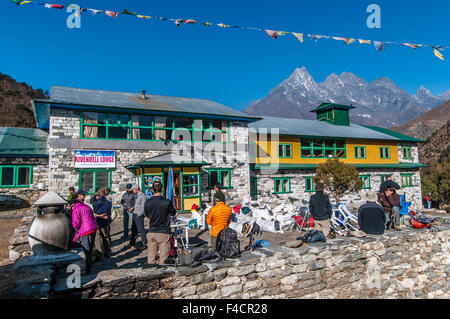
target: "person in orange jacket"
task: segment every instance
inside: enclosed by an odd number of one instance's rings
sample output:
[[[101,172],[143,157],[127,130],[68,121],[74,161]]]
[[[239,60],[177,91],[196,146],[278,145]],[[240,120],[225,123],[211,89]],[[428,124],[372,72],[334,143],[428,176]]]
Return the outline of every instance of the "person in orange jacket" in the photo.
[[[225,204],[225,197],[223,193],[218,192],[214,195],[214,199],[216,203],[209,211],[207,215],[207,221],[206,219],[207,224],[211,226],[211,248],[216,251],[217,241],[217,237],[220,232],[224,229],[228,227],[229,223],[231,222],[232,210],[229,206]]]

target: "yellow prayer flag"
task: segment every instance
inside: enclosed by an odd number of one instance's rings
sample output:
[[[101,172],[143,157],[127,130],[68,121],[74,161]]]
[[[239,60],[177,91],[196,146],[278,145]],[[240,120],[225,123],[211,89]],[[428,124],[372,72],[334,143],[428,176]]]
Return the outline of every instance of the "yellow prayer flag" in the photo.
[[[366,44],[370,45],[371,44],[371,40],[367,40],[359,39],[359,43],[362,44]]]
[[[22,1],[18,4],[21,5],[29,3],[32,3],[32,1]]]
[[[276,31],[279,36],[283,36],[289,34],[289,32],[280,31]]]
[[[223,28],[227,28],[231,26],[230,25],[226,25],[222,23],[221,23],[217,24],[217,25]]]
[[[354,38],[346,38],[345,43],[346,41],[346,45],[350,44],[356,41]]]
[[[293,35],[302,43],[304,42],[303,35],[303,33],[296,33],[292,32]]]
[[[442,60],[445,60],[442,54],[435,48],[434,49],[433,47],[435,56]]]
[[[151,16],[139,15],[137,15],[138,18],[143,19],[151,19]]]

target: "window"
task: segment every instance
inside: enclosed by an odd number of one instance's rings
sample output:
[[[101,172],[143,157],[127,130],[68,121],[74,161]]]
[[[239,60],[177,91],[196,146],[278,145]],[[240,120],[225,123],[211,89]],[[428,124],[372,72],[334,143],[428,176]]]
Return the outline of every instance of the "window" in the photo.
[[[287,193],[291,193],[291,178],[275,178],[274,181],[274,193],[277,194]]]
[[[197,174],[183,174],[183,196],[186,197],[198,197],[200,193],[199,190],[199,175]]]
[[[382,174],[381,176],[380,174],[380,183],[382,183],[386,181],[387,179],[387,175],[386,174]]]
[[[364,146],[356,146],[354,147],[355,157],[357,159],[365,159],[366,157],[366,147]]]
[[[401,174],[401,177],[402,187],[412,187],[414,186],[412,180],[412,178],[413,174]]]
[[[253,198],[254,197],[258,195],[257,178],[255,177],[251,177],[250,180],[250,194]]]
[[[390,159],[390,148],[388,147],[380,147],[380,158],[383,159]]]
[[[231,188],[231,169],[212,169],[208,170],[208,188],[214,188],[214,185],[220,185],[222,189],[223,188]]]
[[[285,144],[283,143],[278,145],[278,157],[281,158],[292,158],[292,144]]]
[[[303,138],[300,140],[301,144],[301,158],[332,158],[330,157],[346,158],[346,145],[345,140],[339,140],[317,139],[313,139]]]
[[[363,183],[362,189],[371,189],[370,180],[370,175],[364,175],[360,176],[360,177]]]
[[[0,188],[2,187],[7,188],[5,187],[12,188],[22,188],[29,187],[32,182],[32,166],[0,166]]]
[[[82,112],[81,117],[81,134],[82,138],[97,139],[154,140],[159,141],[184,141],[229,142],[229,122],[220,120],[198,120],[199,126],[195,127],[194,123],[197,121],[192,118],[183,118],[140,115],[134,115],[115,113],[87,112]]]
[[[313,192],[315,191],[314,186],[314,182],[313,177],[305,177],[305,192]]]
[[[111,188],[111,170],[79,170],[79,189],[83,189],[85,191],[89,194],[95,193],[96,189],[100,188],[107,187]]]
[[[413,159],[411,147],[407,146],[402,146],[402,150],[403,158],[406,159]]]

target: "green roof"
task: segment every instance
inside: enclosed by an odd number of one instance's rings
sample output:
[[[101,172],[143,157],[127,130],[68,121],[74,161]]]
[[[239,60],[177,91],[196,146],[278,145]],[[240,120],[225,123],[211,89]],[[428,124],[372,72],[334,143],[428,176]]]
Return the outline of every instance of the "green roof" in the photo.
[[[0,156],[21,156],[40,157],[47,156],[47,143],[48,133],[40,129],[7,127],[0,127]]]
[[[420,142],[425,142],[425,140],[418,139],[410,136],[406,135],[390,130],[380,127],[374,126],[362,125],[370,129],[389,135],[397,138],[401,140],[401,141]]]
[[[311,170],[317,168],[320,164],[283,164],[285,163],[276,165],[277,164],[254,164],[254,169],[264,170],[277,168],[286,170],[289,169],[309,169]],[[396,164],[350,164],[358,168],[378,168],[382,169],[387,168],[394,168],[413,169],[428,166],[423,164],[417,163],[398,163]]]
[[[174,153],[167,153],[161,155],[155,156],[129,166],[127,168],[151,167],[185,166],[197,166],[210,165],[210,163],[203,161],[196,161],[192,160],[192,158],[179,155]]]
[[[314,109],[309,112],[315,112],[322,111],[333,108],[338,108],[345,109],[349,110],[355,108],[354,106],[343,105],[339,104],[329,103],[322,103],[321,105]]]

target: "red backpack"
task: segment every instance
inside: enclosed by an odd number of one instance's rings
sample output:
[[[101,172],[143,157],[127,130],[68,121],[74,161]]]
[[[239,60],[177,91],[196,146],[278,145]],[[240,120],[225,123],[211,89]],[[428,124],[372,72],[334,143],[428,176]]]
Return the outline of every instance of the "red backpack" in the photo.
[[[422,218],[411,218],[410,221],[411,226],[414,228],[425,228],[429,229],[432,227],[431,223],[426,220]]]

